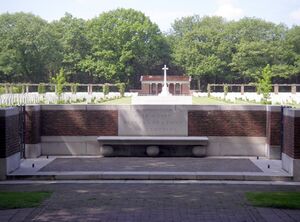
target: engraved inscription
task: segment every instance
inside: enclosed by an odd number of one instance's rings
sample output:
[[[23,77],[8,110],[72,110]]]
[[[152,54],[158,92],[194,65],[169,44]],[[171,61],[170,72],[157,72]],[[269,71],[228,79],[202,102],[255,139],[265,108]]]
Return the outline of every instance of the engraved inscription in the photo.
[[[142,109],[140,110],[122,110],[119,114],[119,135],[140,135],[149,136],[153,135],[170,136],[182,136],[187,135],[187,113],[181,110],[167,109]]]

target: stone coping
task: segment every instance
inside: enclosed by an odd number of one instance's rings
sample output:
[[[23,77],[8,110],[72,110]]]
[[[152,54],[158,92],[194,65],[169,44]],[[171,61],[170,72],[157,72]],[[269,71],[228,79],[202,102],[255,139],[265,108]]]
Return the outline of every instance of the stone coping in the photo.
[[[19,111],[17,107],[10,107],[6,108],[0,108],[0,117],[5,117],[17,115],[19,114]]]
[[[296,117],[300,117],[300,109],[290,108],[288,109],[284,109],[284,116],[288,116],[296,118]]]
[[[143,110],[148,109],[146,110],[153,109],[162,110],[166,109],[177,110],[201,110],[205,111],[212,110],[221,110],[227,111],[225,110],[234,111],[266,111],[267,109],[265,105],[149,105],[94,105],[87,105],[82,104],[78,105],[39,105],[41,106],[41,110]],[[279,108],[273,108],[277,110]],[[274,106],[277,107],[279,106]],[[267,108],[270,109],[272,108]]]
[[[269,105],[267,106],[266,107],[266,111],[271,112],[281,112],[281,106],[275,106]]]

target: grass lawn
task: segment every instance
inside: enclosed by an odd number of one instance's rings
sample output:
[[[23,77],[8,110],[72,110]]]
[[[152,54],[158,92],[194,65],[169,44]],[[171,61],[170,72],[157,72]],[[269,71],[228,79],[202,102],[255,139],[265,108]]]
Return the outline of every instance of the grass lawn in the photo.
[[[108,105],[130,105],[131,103],[131,97],[123,97],[118,99],[107,101],[99,104]]]
[[[51,196],[52,192],[0,192],[0,209],[5,209],[26,208],[30,208],[39,206],[43,201]]]
[[[196,105],[223,105],[230,104],[224,101],[218,100],[213,98],[203,97],[194,97],[193,95],[192,100],[193,104]]]
[[[253,205],[259,207],[269,207],[275,208],[296,209],[300,209],[300,192],[248,192],[247,191],[246,196],[249,202]]]
[[[203,97],[193,97],[193,104],[196,105],[226,105],[230,104],[247,105],[257,105],[257,103],[253,103],[245,101],[238,100],[234,103],[217,99],[213,98]]]

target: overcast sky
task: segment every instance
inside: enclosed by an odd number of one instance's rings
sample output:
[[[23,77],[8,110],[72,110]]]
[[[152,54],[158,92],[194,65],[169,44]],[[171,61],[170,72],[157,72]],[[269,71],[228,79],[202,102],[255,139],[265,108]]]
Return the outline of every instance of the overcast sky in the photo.
[[[63,16],[67,12],[71,13],[73,16],[88,19],[92,18],[103,12],[119,8],[131,8],[144,12],[154,22],[158,24],[162,31],[168,31],[173,21],[177,18],[196,14],[201,16],[208,15],[219,15],[231,20],[236,20],[243,17],[255,17],[260,18],[277,23],[283,23],[291,27],[293,25],[300,25],[300,0],[0,0],[0,13],[9,12],[30,12],[43,18],[49,21],[56,20]]]

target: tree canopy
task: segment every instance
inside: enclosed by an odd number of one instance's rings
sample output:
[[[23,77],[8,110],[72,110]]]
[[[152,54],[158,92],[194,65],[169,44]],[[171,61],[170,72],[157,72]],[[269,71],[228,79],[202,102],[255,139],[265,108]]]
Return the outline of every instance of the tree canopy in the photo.
[[[141,12],[131,9],[118,9],[103,13],[90,20],[78,19],[67,13],[60,20],[48,22],[39,17],[29,13],[5,13],[0,15],[0,82],[29,82],[33,83],[48,82],[62,68],[65,72],[67,81],[71,82],[92,83],[124,83],[130,88],[138,88],[140,76],[147,74],[161,74],[157,68],[165,64],[178,69],[198,80],[198,88],[202,83],[204,89],[206,83],[239,83],[258,82],[262,77],[263,70],[267,65],[272,72],[271,81],[278,82],[300,81],[300,27],[296,26],[289,28],[282,24],[276,24],[255,18],[244,18],[238,21],[228,21],[221,17],[208,17],[190,16],[175,20],[169,33],[162,33],[157,25]]]

